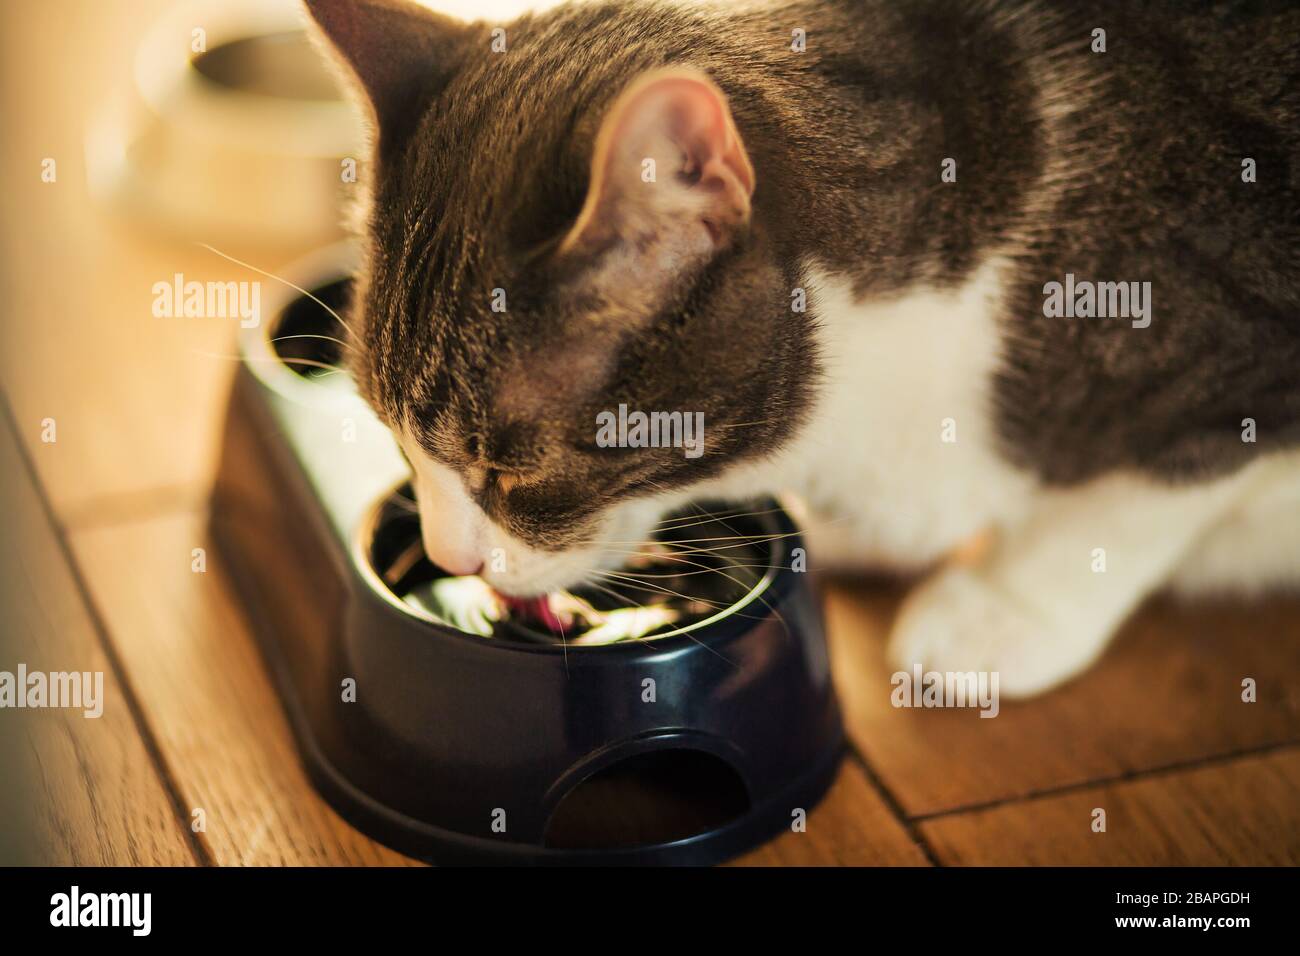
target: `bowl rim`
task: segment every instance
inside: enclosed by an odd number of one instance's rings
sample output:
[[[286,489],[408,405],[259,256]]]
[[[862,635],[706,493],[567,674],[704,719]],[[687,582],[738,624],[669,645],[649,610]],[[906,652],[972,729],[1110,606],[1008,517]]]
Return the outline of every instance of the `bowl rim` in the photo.
[[[288,34],[299,34],[312,42],[307,24],[292,5],[254,0],[231,0],[216,8],[189,0],[166,10],[148,26],[135,54],[132,70],[134,91],[151,116],[173,131],[195,137],[199,142],[227,144],[235,138],[240,148],[253,148],[274,156],[331,158],[361,148],[354,127],[358,113],[341,83],[337,99],[313,100],[279,97],[222,85],[202,74],[195,64],[200,55],[180,40],[200,26],[205,32],[206,53],[232,43]],[[233,126],[229,122],[237,109],[241,121]]]
[[[771,562],[761,579],[733,604],[689,625],[654,636],[600,644],[546,643],[477,635],[461,630],[402,600],[376,571],[370,556],[381,516],[391,499],[410,479],[403,479],[367,508],[352,539],[351,552],[352,560],[368,590],[409,619],[419,622],[439,632],[472,642],[476,647],[557,655],[602,653],[669,654],[694,646],[717,652],[713,645],[727,643],[773,618],[784,621],[780,613],[795,585],[795,571],[784,563]],[[785,508],[773,498],[761,498],[764,519],[774,525],[784,557],[802,545],[802,533]],[[761,600],[767,609],[764,614],[747,616],[737,613]]]
[[[270,300],[270,319],[243,331],[239,347],[243,364],[259,382],[279,395],[303,404],[327,407],[365,404],[354,388],[334,390],[306,378],[284,362],[273,342],[290,308],[301,299],[314,299],[319,290],[337,283],[354,282],[361,257],[357,244],[351,240],[342,240],[292,262],[277,275],[267,277],[279,287]],[[342,337],[346,339],[349,330],[343,329]]]

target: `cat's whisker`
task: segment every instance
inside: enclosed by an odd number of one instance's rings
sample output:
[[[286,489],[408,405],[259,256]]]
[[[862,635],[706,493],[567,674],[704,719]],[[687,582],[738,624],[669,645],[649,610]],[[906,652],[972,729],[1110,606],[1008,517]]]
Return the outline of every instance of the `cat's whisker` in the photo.
[[[604,539],[592,542],[593,546],[602,547],[609,545],[624,545],[640,549],[646,549],[670,547],[679,543],[687,543],[712,540],[729,540],[725,537],[714,539],[685,539],[681,542],[673,540],[650,539],[634,540]],[[775,540],[824,528],[851,520],[849,516],[840,516],[802,525],[800,531],[785,533],[776,533],[766,537],[767,540]],[[743,517],[742,513],[734,515],[708,515],[703,517],[700,523],[718,522],[725,525],[724,517]],[[760,535],[747,536],[743,535],[735,535],[738,539],[748,538],[759,543],[765,537]],[[754,512],[755,515],[778,513],[780,509],[770,509],[766,512]],[[627,554],[643,554],[643,551],[621,552]],[[696,549],[702,554],[715,549]],[[663,530],[680,530],[668,528]]]
[[[609,572],[597,572],[608,580],[628,588],[662,594],[705,605],[717,611],[724,611],[733,606],[735,602],[723,603],[712,601],[706,598],[689,595],[667,588],[650,584],[639,584],[635,582],[625,580],[615,573]],[[750,620],[761,620],[758,616],[735,612],[734,617]],[[708,569],[714,573],[723,573],[716,569]],[[736,580],[725,575],[730,580]]]
[[[703,604],[719,611],[731,605],[711,600],[707,598],[688,595],[670,588],[652,584],[645,584],[628,580],[616,572],[598,571],[596,573],[606,580],[613,581],[638,590],[667,595],[681,599],[685,601]]]
[[[569,667],[567,650],[568,646],[567,637],[564,626],[562,621],[557,618],[557,622],[560,628],[560,640],[562,649],[566,678],[569,676]]]
[[[748,547],[755,544],[762,544],[779,539],[771,538],[756,538],[729,544],[721,544],[705,547],[693,547],[665,549],[661,547],[654,551],[654,556],[663,556],[667,554],[724,555],[728,552]],[[643,549],[628,550],[609,547],[604,548],[611,553],[618,553],[630,556],[643,557],[647,556],[647,552]]]
[[[665,552],[656,556],[662,560],[671,561],[712,572],[721,573],[716,566],[690,560],[681,553],[675,552]],[[603,553],[617,555],[639,555],[641,552],[627,552],[605,549]]]
[[[667,572],[660,574],[622,570],[617,572],[625,576],[641,579],[651,579],[681,577],[709,573],[716,573],[716,569],[708,568],[704,570]],[[728,567],[739,569],[768,571],[773,570],[772,565],[762,564],[727,564]]]
[[[348,374],[346,369],[335,365],[308,358],[288,357],[264,358],[249,356],[227,354],[192,348],[189,352],[207,357],[240,362],[264,362],[274,364],[294,364],[327,370],[325,377],[332,374]]]
[[[797,535],[799,532],[774,532],[766,533],[721,535],[710,537],[687,539],[672,539],[666,544],[693,544],[720,541],[765,541],[776,540]],[[721,519],[716,519],[721,523]]]
[[[664,519],[655,524],[656,529],[664,531],[670,530],[676,531],[705,524],[725,518],[731,518],[738,519],[771,515],[780,512],[779,507],[760,511],[743,512],[729,511],[721,514],[691,515],[680,517],[676,519]]]
[[[279,276],[261,269],[251,264],[230,255],[206,243],[198,242],[197,245],[227,260],[273,280],[277,281],[305,296],[317,304],[336,320],[350,335],[354,334],[349,326],[336,311],[311,292]]]
[[[715,649],[697,638],[689,632],[683,632],[689,639],[733,667],[739,668],[738,664]],[[592,586],[621,602],[631,600],[626,596],[602,587],[589,581]],[[645,606],[633,601],[634,606],[646,611]],[[643,642],[649,644],[649,640],[642,638]]]
[[[748,590],[748,584],[726,573],[722,569],[688,560],[680,556],[680,552],[669,552],[658,555],[662,558],[675,561],[723,575],[728,580],[742,588]],[[781,623],[787,634],[791,633],[788,624],[778,610],[769,603],[760,593],[757,598]],[[607,553],[613,554],[618,552],[607,549]],[[708,548],[704,553],[710,553]],[[640,552],[633,552],[634,555]]]
[[[712,555],[727,561],[728,555],[723,553],[745,546],[741,544],[737,545],[721,546],[714,548],[695,548],[668,550],[662,549],[655,551],[652,556],[657,559],[664,560],[680,559],[685,556],[707,557]],[[630,550],[605,547],[600,549],[603,553],[631,558],[646,558],[648,553],[644,550]]]
[[[734,541],[738,540],[751,541],[762,541],[775,540],[796,535],[799,532],[774,532],[770,533],[739,534],[689,539],[675,539],[661,540],[654,543],[666,546],[671,546],[679,544],[692,544],[719,541]],[[610,543],[631,545],[639,543],[635,541],[611,539]]]
[[[273,343],[297,339],[315,339],[327,341],[338,344],[343,350],[350,350],[352,347],[350,343],[335,337],[321,334],[303,333],[296,333],[294,334],[277,336],[268,340]]]
[[[777,609],[770,604],[760,593],[758,599],[781,623],[787,637],[790,637],[792,633],[788,624],[784,618]],[[735,533],[735,529],[730,526],[725,520],[719,520],[723,527]]]
[[[622,603],[631,599],[602,586],[594,581],[588,576],[582,580],[582,585],[600,591]],[[628,635],[633,639],[650,647],[653,641],[642,636]],[[633,605],[642,611],[647,610],[644,605],[632,601]]]

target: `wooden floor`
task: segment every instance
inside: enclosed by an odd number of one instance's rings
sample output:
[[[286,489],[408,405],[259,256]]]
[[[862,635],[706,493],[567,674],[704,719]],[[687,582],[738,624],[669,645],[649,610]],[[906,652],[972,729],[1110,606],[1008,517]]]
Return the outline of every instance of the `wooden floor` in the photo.
[[[0,669],[105,670],[107,707],[98,721],[59,711],[0,711],[0,859],[65,864],[403,864],[409,861],[349,827],[309,788],[222,560],[207,538],[204,518],[227,382],[235,328],[229,320],[157,320],[150,314],[151,285],[178,272],[203,280],[256,278],[184,242],[160,238],[95,208],[86,195],[81,136],[110,87],[125,80],[144,2],[127,18],[89,1],[70,13],[42,4],[8,8],[0,43],[6,134],[3,156],[3,412],[0,416],[0,474],[8,517],[0,573]],[[1300,600],[1178,607],[1160,600],[1141,611],[1092,673],[1055,694],[982,721],[971,711],[894,709],[882,647],[902,591],[895,586],[837,581],[826,595],[833,664],[853,747],[831,791],[800,833],[788,833],[740,859],[746,864],[1294,864],[1300,861]],[[291,254],[244,244],[229,251],[276,271]],[[58,157],[59,182],[40,182],[40,159]],[[1241,684],[1247,676],[1258,682],[1258,702],[1242,703]],[[207,571],[191,570],[194,548],[207,548]],[[1091,830],[1094,808],[1106,810],[1106,833]],[[57,442],[41,440],[45,419],[56,420]]]

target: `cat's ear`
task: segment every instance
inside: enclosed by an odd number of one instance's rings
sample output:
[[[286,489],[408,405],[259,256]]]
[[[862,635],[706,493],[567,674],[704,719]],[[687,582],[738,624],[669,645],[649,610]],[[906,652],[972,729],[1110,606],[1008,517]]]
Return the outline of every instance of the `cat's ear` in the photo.
[[[306,0],[307,10],[373,110],[380,150],[386,150],[403,140],[423,114],[431,100],[454,77],[473,27],[420,6],[410,0]]]
[[[559,248],[561,255],[606,252],[611,246],[623,245],[629,254],[640,254],[643,268],[675,269],[706,258],[731,243],[749,221],[756,176],[723,92],[702,72],[684,67],[653,71],[634,82],[620,95],[604,118],[594,145],[588,193],[581,213]]]

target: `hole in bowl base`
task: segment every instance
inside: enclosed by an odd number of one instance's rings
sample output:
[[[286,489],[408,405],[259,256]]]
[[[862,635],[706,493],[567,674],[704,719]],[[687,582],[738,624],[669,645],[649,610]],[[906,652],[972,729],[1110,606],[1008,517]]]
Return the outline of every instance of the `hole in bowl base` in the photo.
[[[739,775],[728,763],[714,755],[691,749],[671,749],[634,755],[596,772],[569,791],[552,814],[546,832],[545,847],[556,849],[632,849],[685,839],[717,829],[743,816],[750,808],[749,796]]]

